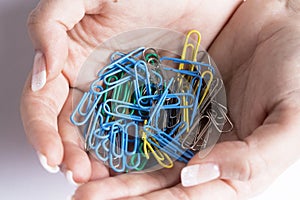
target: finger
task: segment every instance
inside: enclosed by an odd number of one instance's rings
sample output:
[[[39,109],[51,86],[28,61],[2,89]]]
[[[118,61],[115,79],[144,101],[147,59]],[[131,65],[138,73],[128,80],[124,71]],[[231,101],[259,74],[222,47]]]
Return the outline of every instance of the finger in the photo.
[[[84,16],[85,12],[89,12],[94,10],[101,5],[101,1],[87,1],[81,0],[77,1],[67,0],[42,0],[32,12],[28,19],[28,24],[29,34],[33,42],[34,47],[36,51],[36,60],[41,59],[39,58],[44,57],[44,65],[46,71],[47,69],[48,80],[50,80],[57,76],[63,68],[68,55],[68,42],[67,31],[71,30]],[[34,68],[39,68],[33,71],[39,71],[43,70],[38,66],[34,66]]]
[[[232,200],[239,199],[235,190],[229,185],[225,182],[221,180],[216,180],[214,181],[200,185],[186,188],[179,184],[173,187],[153,192],[142,196],[138,196],[129,198],[126,198],[126,200],[161,200],[169,199],[176,200],[197,200],[202,199],[207,200],[205,199],[222,200]],[[122,198],[122,200],[125,200],[125,199]]]
[[[182,164],[177,164],[171,169],[163,169],[158,171],[147,173],[137,173],[125,174],[113,177],[107,178],[102,180],[90,182],[86,184],[79,187],[74,195],[73,199],[112,199],[135,196],[155,191],[163,188],[172,186],[178,183],[179,179],[179,174]]]
[[[30,78],[26,81],[21,101],[21,105],[20,109],[23,123],[26,134],[29,141],[33,146],[38,153],[41,163],[49,172],[58,172],[58,165],[61,163],[63,155],[63,149],[61,139],[58,133],[57,117],[62,107],[67,96],[68,90],[68,86],[67,82],[61,74],[55,79],[47,84],[43,89],[38,92],[34,93],[30,88]],[[58,84],[61,87],[57,87]]]
[[[84,150],[84,146],[83,139],[80,132],[79,128],[73,125],[70,120],[70,116],[72,111],[72,105],[73,103],[77,104],[82,93],[71,88],[69,95],[62,111],[59,117],[59,133],[60,133],[64,148],[63,168],[62,169],[66,176],[68,181],[76,186],[89,180],[91,173],[91,167],[88,155]]]
[[[94,169],[96,165],[91,163],[90,157],[86,152],[84,148],[84,141],[82,133],[78,127],[71,123],[70,118],[71,114],[73,110],[74,106],[78,104],[82,95],[80,91],[75,89],[71,89],[68,98],[60,115],[59,120],[59,130],[62,140],[64,148],[63,170],[65,174],[68,181],[72,184],[76,186],[82,183],[89,181],[92,175],[92,170],[97,170],[96,174],[97,173],[108,176],[108,170],[104,167],[98,167]],[[103,165],[103,164],[99,162],[99,165]]]
[[[256,129],[253,134],[246,138],[245,141],[225,142],[217,144],[208,156],[202,159],[197,156],[192,159],[187,166],[182,170],[181,175],[182,184],[185,186],[191,186],[207,182],[218,178],[232,180],[247,181],[259,179],[259,177],[268,177],[275,178],[285,169],[299,158],[299,153],[293,150],[298,148],[300,144],[300,137],[299,132],[300,128],[299,119],[300,121],[299,111],[299,107],[291,107],[286,105],[286,103],[280,103],[275,109],[270,116],[268,116],[263,125]],[[290,107],[289,110],[285,108]]]

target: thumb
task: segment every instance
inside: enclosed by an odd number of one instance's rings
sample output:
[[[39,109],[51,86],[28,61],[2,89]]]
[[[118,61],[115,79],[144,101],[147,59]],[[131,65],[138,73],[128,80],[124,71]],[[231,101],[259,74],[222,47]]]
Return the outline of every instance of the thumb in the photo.
[[[299,119],[300,121],[299,108],[284,110],[279,106],[278,111],[272,113],[265,121],[265,123],[253,131],[253,133],[242,141],[231,141],[218,143],[205,158],[200,158],[199,154],[195,156],[181,172],[181,180],[183,186],[192,186],[207,182],[216,179],[235,180],[247,182],[247,181],[258,180],[263,176],[271,179],[277,176],[285,170],[289,166],[299,158],[299,152],[294,150],[300,146],[300,136],[299,132],[300,128]]]
[[[71,0],[41,0],[35,9],[33,10],[28,19],[28,26],[29,34],[36,52],[33,66],[32,89],[34,91],[40,90],[44,86],[46,82],[57,77],[64,67],[68,54],[68,38],[67,31],[71,30],[84,16],[89,9],[93,9],[96,6],[86,5],[84,0],[75,1]]]

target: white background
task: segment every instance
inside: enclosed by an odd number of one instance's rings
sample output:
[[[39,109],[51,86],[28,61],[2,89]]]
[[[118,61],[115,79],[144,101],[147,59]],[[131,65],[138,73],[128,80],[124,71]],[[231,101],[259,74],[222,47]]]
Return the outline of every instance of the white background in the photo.
[[[26,24],[26,19],[29,12],[36,4],[39,0],[0,0],[0,64],[1,68],[0,77],[0,137],[0,199],[9,200],[41,200],[57,200],[66,199],[67,196],[73,193],[74,188],[67,183],[62,174],[52,175],[43,170],[38,161],[35,153],[27,141],[21,123],[19,115],[19,101],[23,84],[32,64],[33,52],[31,44],[27,35]],[[252,200],[270,200],[277,199],[300,200],[300,192],[299,188],[300,182],[300,160],[281,176],[277,180],[268,190]]]

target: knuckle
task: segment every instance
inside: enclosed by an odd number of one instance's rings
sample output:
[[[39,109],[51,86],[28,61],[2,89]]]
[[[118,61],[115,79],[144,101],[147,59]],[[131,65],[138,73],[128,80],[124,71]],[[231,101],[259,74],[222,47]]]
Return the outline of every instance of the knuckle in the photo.
[[[239,175],[238,180],[244,181],[248,181],[252,179],[252,166],[251,162],[247,159],[245,160],[241,163],[239,171]]]

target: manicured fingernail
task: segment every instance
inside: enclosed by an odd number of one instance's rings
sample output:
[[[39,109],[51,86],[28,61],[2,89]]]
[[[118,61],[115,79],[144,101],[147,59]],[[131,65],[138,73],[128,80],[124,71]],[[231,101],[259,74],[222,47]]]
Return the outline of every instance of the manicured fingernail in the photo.
[[[73,172],[69,170],[65,173],[65,174],[67,181],[72,185],[77,187],[81,185],[75,181],[74,180],[73,176]]]
[[[37,153],[41,164],[44,168],[44,169],[50,173],[58,173],[60,169],[58,166],[54,166],[54,167],[48,165],[46,156],[38,152],[39,153]]]
[[[43,88],[46,83],[46,65],[45,58],[42,52],[38,51],[37,51],[34,58],[33,70],[32,74],[31,89],[35,92]]]
[[[183,186],[185,187],[194,186],[203,183],[208,182],[212,180],[217,179],[220,175],[219,167],[216,165],[211,163],[207,163],[205,164],[194,165],[188,166],[183,168],[181,172],[181,181]]]

